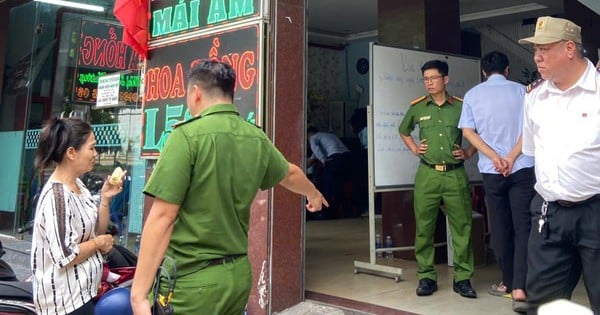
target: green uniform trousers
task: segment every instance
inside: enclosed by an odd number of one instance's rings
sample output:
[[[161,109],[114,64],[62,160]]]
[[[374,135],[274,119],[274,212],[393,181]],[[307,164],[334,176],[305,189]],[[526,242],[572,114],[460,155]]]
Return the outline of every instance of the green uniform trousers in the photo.
[[[232,262],[211,266],[181,277],[177,278],[174,292],[172,302],[175,314],[180,315],[199,314],[214,315],[238,315],[243,314],[245,308],[249,297],[252,280],[252,271],[247,255],[236,259]],[[167,292],[167,286],[166,279],[163,278],[161,284],[161,293]]]
[[[415,177],[414,200],[414,207],[416,223],[415,252],[418,267],[417,276],[418,280],[426,278],[437,281],[437,276],[434,266],[434,237],[437,218],[442,199],[445,205],[447,218],[448,218],[454,251],[453,261],[455,274],[454,280],[459,281],[471,278],[474,270],[474,263],[471,242],[472,210],[468,178],[464,167],[444,172],[437,171],[427,166],[420,164]]]

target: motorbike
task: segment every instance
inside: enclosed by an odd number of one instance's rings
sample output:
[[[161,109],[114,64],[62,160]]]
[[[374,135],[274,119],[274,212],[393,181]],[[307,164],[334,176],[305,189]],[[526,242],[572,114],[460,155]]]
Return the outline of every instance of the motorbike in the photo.
[[[32,282],[26,281],[18,281],[18,280],[12,268],[2,258],[5,253],[1,241],[0,244],[0,315],[35,315],[36,313],[35,305],[33,303],[33,293]]]

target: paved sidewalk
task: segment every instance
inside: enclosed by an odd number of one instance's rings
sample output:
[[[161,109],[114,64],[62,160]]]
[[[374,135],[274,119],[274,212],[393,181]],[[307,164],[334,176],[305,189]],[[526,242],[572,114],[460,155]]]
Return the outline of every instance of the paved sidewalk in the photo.
[[[272,313],[279,315],[344,315],[368,315],[371,313],[366,313],[357,311],[344,309],[322,304],[308,300],[296,305],[292,307],[277,313]]]

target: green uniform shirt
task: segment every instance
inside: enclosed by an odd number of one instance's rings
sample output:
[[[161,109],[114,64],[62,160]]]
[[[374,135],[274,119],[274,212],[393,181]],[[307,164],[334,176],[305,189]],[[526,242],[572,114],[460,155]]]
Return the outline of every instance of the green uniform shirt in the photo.
[[[206,260],[227,256],[247,253],[247,235],[249,223],[249,211],[258,189],[267,189],[276,185],[287,175],[289,167],[287,161],[266,136],[262,130],[242,119],[234,105],[225,104],[212,106],[201,113],[199,118],[192,119],[173,130],[168,139],[154,170],[144,189],[144,193],[180,206],[167,253],[177,261],[178,274],[183,275],[199,270],[207,265]]]
[[[413,101],[412,105],[404,117],[398,129],[399,133],[403,135],[410,135],[417,125],[419,125],[419,139],[425,139],[428,148],[425,154],[421,155],[421,159],[430,164],[454,164],[462,162],[453,156],[452,151],[459,149],[453,145],[456,144],[461,145],[462,139],[462,133],[461,129],[457,128],[461,113],[462,105],[462,99],[455,97],[450,97],[447,95],[446,101],[439,107],[430,96],[425,96]]]

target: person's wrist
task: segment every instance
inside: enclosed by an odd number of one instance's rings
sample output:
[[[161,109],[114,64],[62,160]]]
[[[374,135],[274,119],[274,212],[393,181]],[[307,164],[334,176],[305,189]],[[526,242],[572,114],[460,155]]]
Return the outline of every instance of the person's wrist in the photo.
[[[91,240],[94,245],[94,249],[97,250],[100,248],[100,247],[96,239],[97,238],[95,238],[91,239]]]
[[[316,188],[312,193],[307,195],[308,202],[309,201],[310,201],[314,199],[319,197],[320,194],[318,190]]]
[[[514,162],[516,159],[518,157],[513,154],[508,154],[506,158],[508,160],[512,162]]]
[[[109,208],[111,202],[111,198],[103,197],[102,197],[100,201],[100,206],[103,207]]]

